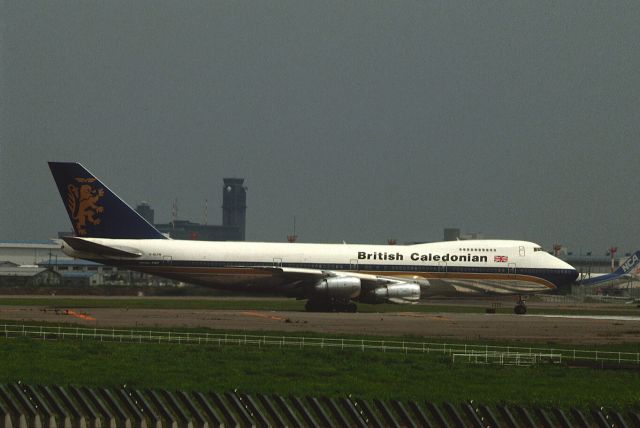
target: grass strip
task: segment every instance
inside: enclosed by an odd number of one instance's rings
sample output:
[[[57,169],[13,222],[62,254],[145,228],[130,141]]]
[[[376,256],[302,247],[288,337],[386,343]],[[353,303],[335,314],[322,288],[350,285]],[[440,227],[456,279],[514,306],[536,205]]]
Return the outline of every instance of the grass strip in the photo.
[[[162,388],[175,390],[222,391],[237,389],[242,392],[252,393],[343,396],[347,393],[366,398],[407,399],[460,402],[472,399],[488,404],[509,403],[532,405],[586,408],[592,406],[630,408],[640,402],[640,373],[636,371],[569,368],[561,365],[524,367],[475,365],[452,363],[450,358],[441,354],[402,354],[346,350],[261,348],[242,346],[205,346],[162,344],[142,344],[66,341],[47,341],[28,339],[0,339],[0,383],[20,381],[33,384],[67,384],[116,387],[126,384],[138,388]]]
[[[394,342],[407,343],[407,346],[414,346],[423,347],[429,344],[467,345],[471,347],[494,347],[507,348],[512,351],[523,352],[562,351],[563,355],[570,350],[611,353],[631,353],[636,354],[640,352],[640,345],[634,342],[622,343],[580,344],[568,344],[546,340],[534,342],[507,340],[478,340],[408,335],[396,336],[384,336],[306,331],[294,332],[243,329],[239,330],[219,329],[203,327],[153,327],[149,326],[139,327],[113,327],[103,326],[97,330],[108,334],[112,332],[145,336],[158,334],[165,335],[174,333],[179,334],[200,334],[244,336],[266,337],[276,339],[284,338],[288,339],[303,338],[338,340],[342,339],[369,342],[381,342],[387,344]],[[65,322],[26,322],[19,320],[0,320],[0,337],[4,335],[5,326],[15,326],[28,328],[32,331],[36,331],[40,328],[51,330],[55,333],[62,331],[68,331],[75,333],[85,330],[89,336],[96,331],[93,327],[71,321]]]

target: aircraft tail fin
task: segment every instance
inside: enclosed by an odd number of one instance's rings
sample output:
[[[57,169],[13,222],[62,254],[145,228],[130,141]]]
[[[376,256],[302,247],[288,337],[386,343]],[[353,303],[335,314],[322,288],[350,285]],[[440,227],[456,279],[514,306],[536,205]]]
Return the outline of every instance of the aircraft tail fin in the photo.
[[[82,237],[125,239],[167,239],[154,226],[149,223],[114,193],[90,172],[79,163],[71,162],[49,162],[49,166],[68,214],[77,236]]]
[[[640,250],[638,250],[625,261],[619,268],[614,271],[614,274],[620,274],[618,275],[628,274],[634,270],[640,263]]]
[[[608,285],[613,285],[630,279],[634,275],[633,271],[640,267],[640,250],[637,251],[612,273],[592,277],[584,279],[578,282],[583,285],[595,286]]]

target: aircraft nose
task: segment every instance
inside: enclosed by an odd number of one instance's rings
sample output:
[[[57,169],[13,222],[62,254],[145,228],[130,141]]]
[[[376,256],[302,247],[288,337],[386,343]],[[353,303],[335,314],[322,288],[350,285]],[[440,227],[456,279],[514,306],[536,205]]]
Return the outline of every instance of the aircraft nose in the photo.
[[[559,278],[558,284],[555,285],[559,288],[569,286],[575,282],[579,275],[578,271],[572,266],[564,262],[564,268],[560,271],[562,272]]]
[[[575,282],[579,275],[578,271],[574,267],[567,263],[557,258],[555,264],[557,270],[556,279],[553,281],[558,289],[570,287],[571,284]]]

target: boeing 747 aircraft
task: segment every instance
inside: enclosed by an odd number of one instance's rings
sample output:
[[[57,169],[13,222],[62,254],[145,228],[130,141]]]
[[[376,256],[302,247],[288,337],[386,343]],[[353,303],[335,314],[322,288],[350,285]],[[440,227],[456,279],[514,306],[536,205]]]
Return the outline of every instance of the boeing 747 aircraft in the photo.
[[[282,295],[307,300],[306,309],[310,311],[356,311],[356,302],[406,304],[437,295],[446,296],[508,294],[520,296],[553,290],[574,281],[578,275],[573,267],[542,250],[539,245],[527,241],[495,240],[460,241],[404,245],[319,244],[246,242],[211,242],[169,239],[152,226],[79,163],[50,162],[49,166],[77,236],[64,238],[63,251],[70,256],[195,284],[230,290],[278,293]],[[525,301],[520,297],[515,308],[516,313],[526,313]]]

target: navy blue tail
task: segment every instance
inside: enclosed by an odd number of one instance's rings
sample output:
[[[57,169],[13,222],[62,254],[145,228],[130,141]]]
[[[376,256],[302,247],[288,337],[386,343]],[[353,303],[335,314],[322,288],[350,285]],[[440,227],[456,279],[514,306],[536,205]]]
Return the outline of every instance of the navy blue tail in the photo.
[[[585,285],[598,285],[624,278],[634,274],[630,273],[640,265],[640,250],[637,251],[630,257],[617,269],[613,272],[605,275],[585,279],[579,282],[580,284]]]
[[[637,251],[624,262],[614,273],[620,274],[620,275],[624,274],[628,274],[630,272],[640,264],[640,251]]]
[[[82,237],[110,238],[119,239],[167,239],[163,235],[79,163],[69,162],[49,162],[49,166],[77,236]]]

